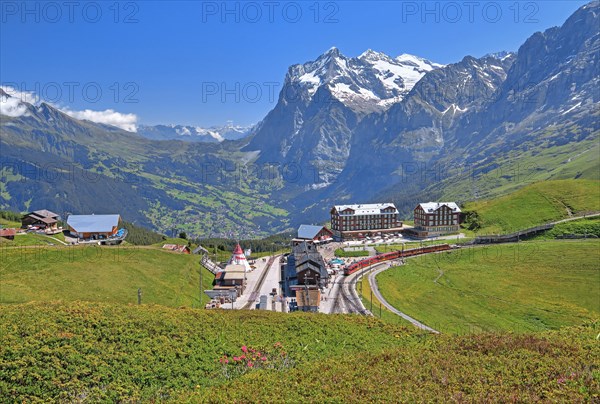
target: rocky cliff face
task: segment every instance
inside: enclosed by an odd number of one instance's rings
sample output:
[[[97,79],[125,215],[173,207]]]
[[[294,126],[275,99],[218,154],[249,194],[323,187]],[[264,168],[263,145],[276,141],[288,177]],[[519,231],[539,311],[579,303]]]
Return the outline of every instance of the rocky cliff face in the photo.
[[[518,134],[525,131],[523,123],[530,127],[560,123],[597,108],[598,99],[600,34],[598,30],[600,23],[599,2],[593,2],[575,12],[561,27],[552,28],[542,33],[536,33],[525,42],[519,50],[518,55],[495,99],[479,117],[480,132],[483,136],[488,133],[497,134]]]
[[[465,57],[461,62],[449,65],[426,74],[402,100],[383,112],[371,114],[363,119],[353,132],[350,152],[344,171],[340,174],[339,183],[334,185],[327,194],[336,199],[342,193],[350,199],[359,197],[364,193],[373,193],[402,179],[405,171],[413,171],[422,164],[435,160],[448,151],[447,140],[454,132],[462,116],[470,111],[477,111],[490,100],[506,78],[506,72],[514,59],[514,55],[510,54],[501,59],[486,57],[479,59]]]
[[[352,132],[348,158],[336,182],[325,189],[318,197],[327,201],[364,200],[364,195],[373,195],[372,199],[391,198],[402,204],[402,200],[424,192],[429,195],[445,192],[446,186],[456,187],[456,181],[449,185],[441,182],[450,167],[461,167],[476,177],[501,166],[515,155],[531,156],[542,155],[550,148],[571,144],[576,145],[597,137],[599,129],[599,59],[600,39],[599,2],[593,2],[574,13],[562,26],[535,34],[525,42],[516,54],[506,53],[491,55],[478,59],[468,56],[458,63],[428,72],[401,101],[382,112],[374,112],[363,118]],[[548,177],[553,176],[554,164],[537,161],[536,171],[548,171]],[[440,181],[436,186],[431,185],[432,179]],[[479,197],[477,192],[464,198]],[[493,182],[482,186],[493,187]]]

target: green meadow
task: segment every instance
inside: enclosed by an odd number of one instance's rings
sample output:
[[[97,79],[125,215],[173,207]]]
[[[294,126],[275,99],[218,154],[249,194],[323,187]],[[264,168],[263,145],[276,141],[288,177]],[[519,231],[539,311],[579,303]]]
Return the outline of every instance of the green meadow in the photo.
[[[444,332],[461,334],[475,332],[515,331],[519,332],[547,330],[600,319],[600,240],[579,240],[575,241],[536,241],[478,247],[465,247],[458,250],[407,259],[405,265],[393,268],[378,275],[377,279],[380,290],[385,299],[396,308],[434,328]]]

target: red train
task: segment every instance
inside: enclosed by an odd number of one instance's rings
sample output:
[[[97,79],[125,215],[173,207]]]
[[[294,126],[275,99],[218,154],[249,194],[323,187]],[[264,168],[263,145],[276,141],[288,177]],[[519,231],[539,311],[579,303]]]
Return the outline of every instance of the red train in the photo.
[[[441,245],[436,245],[412,249],[401,251],[402,250],[379,254],[373,257],[367,258],[352,264],[344,268],[344,275],[349,275],[361,269],[377,263],[407,257],[423,254],[444,251],[451,249],[450,245],[446,244],[439,244]]]

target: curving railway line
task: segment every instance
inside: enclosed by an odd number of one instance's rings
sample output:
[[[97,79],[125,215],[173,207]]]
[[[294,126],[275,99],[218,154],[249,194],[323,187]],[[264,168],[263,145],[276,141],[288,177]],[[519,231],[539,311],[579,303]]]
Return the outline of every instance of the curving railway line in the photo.
[[[346,313],[366,315],[373,315],[370,311],[365,308],[356,291],[356,285],[358,278],[380,266],[387,265],[391,261],[408,257],[445,251],[452,248],[446,244],[418,248],[404,251],[398,251],[382,254],[376,256],[361,260],[345,268],[344,273],[345,276],[338,280],[338,289],[333,308],[332,313]]]
[[[348,276],[341,277],[338,282],[338,291],[332,313],[345,313],[367,315],[372,315],[364,306],[356,291],[356,284],[359,277],[370,268],[366,268],[361,271]]]

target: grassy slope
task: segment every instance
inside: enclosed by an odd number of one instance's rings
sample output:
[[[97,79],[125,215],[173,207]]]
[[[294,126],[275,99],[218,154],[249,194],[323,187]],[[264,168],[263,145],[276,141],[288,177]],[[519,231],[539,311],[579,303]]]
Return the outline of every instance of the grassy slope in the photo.
[[[475,169],[467,168],[460,170],[450,166],[447,174],[448,178],[434,184],[430,187],[430,191],[443,190],[443,195],[442,199],[463,201],[483,198],[487,199],[507,194],[534,182],[577,178],[596,180],[600,180],[600,147],[598,141],[599,133],[592,135],[589,139],[579,142],[572,142],[558,146],[551,146],[543,141],[545,135],[540,132],[540,138],[523,144],[519,149],[494,158],[490,163],[493,169],[482,174],[478,173],[482,166]],[[580,130],[575,127],[567,130]],[[554,134],[559,136],[563,134]]]
[[[470,232],[461,230],[461,232],[469,234],[469,237],[457,238],[441,239],[422,241],[418,241],[414,240],[405,242],[404,247],[405,250],[419,248],[423,246],[437,245],[442,244],[456,244],[458,245],[468,243],[474,240],[471,236]],[[383,253],[401,250],[403,249],[403,244],[390,244],[388,245],[379,245],[374,247],[377,252]]]
[[[569,217],[569,211],[574,215],[585,212],[600,211],[600,181],[590,180],[560,180],[535,183],[512,193],[498,198],[467,203],[463,210],[467,212],[474,211],[478,213],[481,221],[481,228],[478,233],[486,234],[510,232]]]
[[[594,324],[537,335],[483,335],[460,337],[426,335],[364,317],[297,313],[235,312],[81,303],[46,303],[6,306],[0,307],[0,396],[11,401],[140,401],[281,402],[309,402],[438,401],[533,400],[593,401],[598,398],[600,346],[595,339],[598,329]],[[280,370],[239,369],[217,362],[222,355],[239,355],[242,344],[269,352],[277,341],[283,343],[289,363]],[[276,363],[274,355],[268,354],[270,362]],[[224,367],[231,378],[224,377]]]
[[[541,239],[552,239],[563,236],[570,235],[575,235],[586,238],[584,237],[594,238],[592,237],[600,238],[600,217],[591,217],[583,219],[570,221],[557,224],[550,230],[535,237]]]
[[[124,303],[137,303],[137,289],[142,288],[144,303],[152,303],[170,306],[198,306],[199,256],[179,254],[154,248],[142,247],[100,247],[92,245],[72,247],[63,246],[47,247],[40,246],[0,249],[0,303],[18,303],[32,301],[67,300],[79,300]],[[210,289],[214,276],[204,269],[203,283],[204,289]],[[207,296],[202,296],[204,303],[208,300]]]
[[[64,234],[58,234],[50,236],[32,233],[27,233],[25,234],[19,234],[15,236],[14,240],[10,240],[2,238],[0,238],[0,245],[4,247],[21,246],[40,246],[57,245],[61,244],[54,239],[60,240],[64,242]]]
[[[379,274],[377,278],[382,293],[388,302],[408,314],[441,331],[460,333],[481,330],[501,330],[526,331],[540,330],[581,323],[587,319],[598,319],[600,315],[598,292],[600,285],[600,267],[598,262],[599,240],[587,241],[557,241],[535,242],[462,249],[454,252],[419,257],[408,260],[406,265]],[[440,268],[444,274],[434,283],[440,274]]]
[[[375,295],[371,295],[371,289],[367,277],[361,277],[361,281],[357,282],[356,289],[360,299],[367,310],[371,310],[372,306],[372,314],[376,317],[388,323],[412,327],[410,323],[394,313],[386,309],[380,302]]]
[[[159,242],[152,245],[156,247],[162,248],[163,245],[167,244],[188,245],[189,241],[190,240],[179,238],[167,238]]]
[[[11,221],[0,217],[0,226],[6,228],[20,228],[21,226],[21,222]]]

